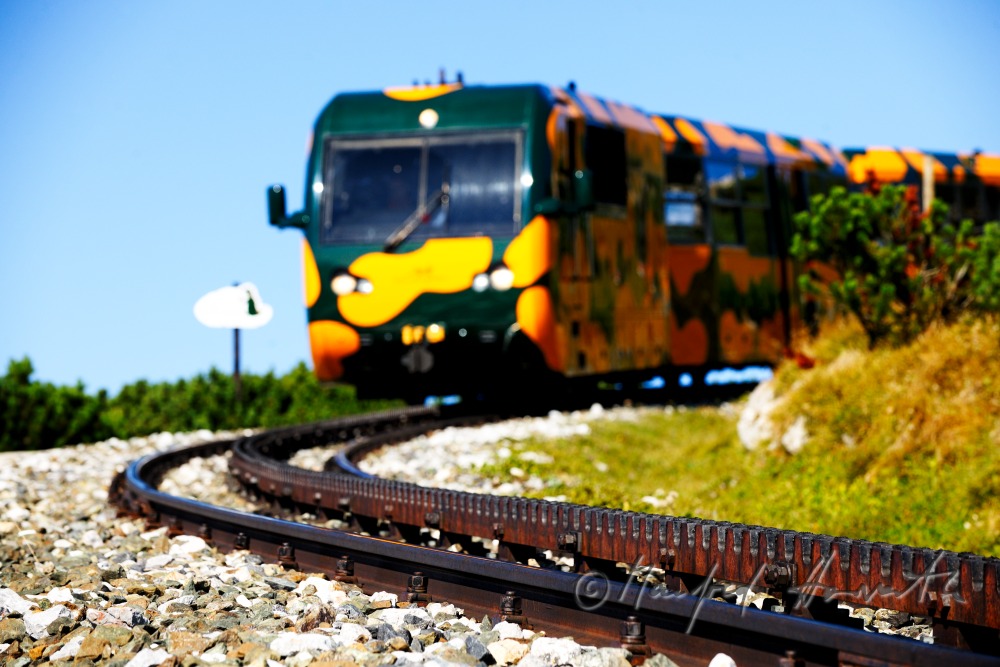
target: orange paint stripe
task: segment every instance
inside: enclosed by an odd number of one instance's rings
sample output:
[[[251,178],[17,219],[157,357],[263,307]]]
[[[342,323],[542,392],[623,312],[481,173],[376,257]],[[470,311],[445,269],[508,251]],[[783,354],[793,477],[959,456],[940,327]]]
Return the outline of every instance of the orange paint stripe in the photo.
[[[922,175],[924,168],[925,153],[913,148],[903,148],[899,151],[912,168]],[[947,168],[931,155],[932,167],[935,181],[946,181],[948,174]]]
[[[975,169],[976,173],[985,183],[993,185],[1000,185],[1000,156],[994,155],[980,154],[975,157]]]
[[[762,146],[751,136],[737,131],[726,125],[711,121],[703,121],[702,125],[708,133],[712,140],[722,149],[734,149],[740,152],[743,158],[749,157],[752,162],[765,157],[765,152]]]
[[[313,253],[307,240],[303,239],[302,254],[304,281],[304,298],[307,308],[313,306],[318,301],[321,291],[321,281],[318,267]]]
[[[674,125],[682,137],[694,146],[696,153],[703,154],[706,152],[707,140],[702,133],[687,120],[683,118],[675,118]]]
[[[441,96],[453,92],[462,88],[462,84],[456,83],[427,86],[405,87],[392,87],[383,89],[383,94],[395,100],[411,102],[416,101],[421,101]]]
[[[504,252],[503,261],[514,274],[514,287],[526,287],[533,284],[543,276],[552,267],[552,226],[545,217],[539,215],[534,218],[513,240]]]
[[[775,156],[782,160],[810,164],[815,162],[814,158],[807,153],[797,148],[779,135],[769,132],[766,137],[768,147]]]
[[[848,173],[851,180],[856,183],[865,183],[869,180],[869,176],[873,174],[877,180],[884,182],[899,182],[905,177],[908,168],[907,163],[901,154],[892,148],[880,147],[871,147],[864,154],[854,155],[848,167]]]
[[[342,359],[356,352],[360,347],[360,340],[359,335],[353,328],[338,322],[326,320],[309,323],[309,334],[315,375],[322,381],[329,381],[339,379],[343,374]]]
[[[651,120],[659,131],[662,139],[668,152],[672,152],[675,148],[678,137],[677,133],[670,126],[663,118],[656,116],[651,116]]]
[[[835,156],[824,146],[820,142],[807,138],[801,139],[803,147],[804,147],[823,162],[829,166],[833,166],[836,160]]]

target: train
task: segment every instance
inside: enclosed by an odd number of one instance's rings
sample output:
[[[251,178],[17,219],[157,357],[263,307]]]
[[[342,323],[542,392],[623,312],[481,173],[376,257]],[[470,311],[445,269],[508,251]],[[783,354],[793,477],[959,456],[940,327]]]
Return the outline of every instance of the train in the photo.
[[[804,314],[795,276],[803,269],[788,254],[794,214],[808,208],[810,197],[836,186],[861,187],[872,180],[929,188],[961,218],[1000,219],[1000,155],[948,154],[889,148],[840,149],[825,142],[686,117],[652,113],[567,86],[527,85],[471,85],[443,82],[336,95],[320,113],[311,134],[303,209],[289,215],[283,185],[268,187],[269,224],[301,230],[305,300],[314,373],[320,380],[353,383],[360,397],[391,397],[419,403],[429,396],[488,399],[553,398],[588,387],[691,389],[758,382],[792,348]]]

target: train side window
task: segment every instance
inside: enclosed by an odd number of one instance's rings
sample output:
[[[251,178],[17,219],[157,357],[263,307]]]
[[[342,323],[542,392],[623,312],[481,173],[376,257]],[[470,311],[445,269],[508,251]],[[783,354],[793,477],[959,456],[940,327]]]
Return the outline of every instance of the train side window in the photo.
[[[773,255],[769,237],[766,211],[760,208],[752,207],[745,207],[742,211],[742,219],[746,245],[750,255],[765,256]]]
[[[934,198],[941,201],[948,206],[949,212],[949,218],[954,221],[960,217],[960,212],[957,200],[957,191],[955,186],[950,184],[935,184],[934,193]]]
[[[664,195],[664,220],[667,227],[668,240],[672,243],[706,243],[707,239],[703,216],[701,198],[703,183],[702,161],[695,157],[682,157],[666,156],[665,162],[667,185]]]
[[[627,167],[625,135],[622,130],[588,125],[586,129],[585,154],[585,162],[592,175],[592,190],[595,202],[623,206],[627,205]]]
[[[960,219],[970,219],[981,223],[982,219],[980,208],[980,196],[981,184],[977,182],[963,184],[959,189],[960,193]]]
[[[710,208],[710,219],[713,241],[719,245],[741,245],[743,241],[741,231],[739,211],[739,207],[713,204]]]
[[[1000,188],[989,186],[984,187],[987,208],[986,213],[986,221],[1000,221]]]
[[[712,160],[705,160],[705,176],[709,199],[739,200],[738,177],[739,170],[737,163]]]
[[[667,238],[672,243],[706,243],[706,236],[702,216],[701,206],[695,193],[677,189],[666,192],[664,200],[664,217],[667,227]]]
[[[760,205],[767,205],[766,169],[762,167],[754,165],[740,165],[740,191],[744,202]]]

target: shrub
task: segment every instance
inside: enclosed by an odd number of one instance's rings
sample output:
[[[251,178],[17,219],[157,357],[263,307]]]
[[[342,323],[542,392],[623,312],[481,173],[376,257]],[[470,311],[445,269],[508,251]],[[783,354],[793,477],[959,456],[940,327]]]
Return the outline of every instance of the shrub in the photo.
[[[141,380],[125,386],[112,399],[102,390],[95,396],[88,395],[81,383],[72,388],[31,381],[33,368],[29,359],[9,363],[7,374],[0,379],[0,450],[41,449],[114,437],[126,438],[164,431],[229,430],[247,427],[274,427],[321,420],[340,415],[372,411],[396,405],[389,401],[357,401],[351,387],[321,385],[302,362],[284,376],[278,377],[272,373],[242,376],[242,399],[238,404],[232,376],[213,368],[208,373],[175,382],[153,383]]]
[[[28,358],[9,361],[6,375],[0,377],[0,451],[56,447],[77,442],[98,440],[110,437],[112,433],[102,421],[102,415],[108,404],[107,394],[102,390],[95,396],[86,395],[83,383],[70,387],[58,387],[52,384],[31,381],[33,366]]]
[[[1000,223],[989,223],[976,235],[971,220],[956,226],[949,223],[947,206],[937,200],[927,214],[920,213],[914,190],[901,186],[884,186],[871,193],[849,193],[840,186],[813,198],[811,210],[797,215],[791,254],[811,267],[820,262],[835,270],[838,278],[823,281],[815,271],[808,271],[799,278],[803,292],[816,298],[828,293],[835,305],[855,315],[865,330],[872,346],[884,339],[896,345],[910,341],[937,321],[951,322],[964,313],[1000,312]]]

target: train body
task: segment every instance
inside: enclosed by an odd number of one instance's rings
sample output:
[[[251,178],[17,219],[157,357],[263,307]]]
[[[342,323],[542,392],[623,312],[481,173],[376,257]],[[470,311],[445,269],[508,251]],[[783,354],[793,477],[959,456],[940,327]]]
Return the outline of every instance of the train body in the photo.
[[[928,163],[942,188],[952,188],[959,214],[978,208],[977,218],[997,216],[1000,159],[990,156],[951,156],[885,149],[842,151],[825,143],[675,116],[652,114],[575,90],[536,85],[480,86],[441,84],[337,95],[321,113],[313,130],[303,211],[288,216],[282,186],[269,189],[270,220],[275,226],[302,228],[305,293],[314,370],[319,379],[352,382],[364,396],[491,395],[500,399],[598,382],[695,387],[713,383],[754,381],[789,349],[799,318],[795,263],[788,255],[792,215],[806,208],[811,194],[876,177],[882,181],[919,183]]]

